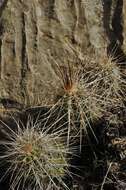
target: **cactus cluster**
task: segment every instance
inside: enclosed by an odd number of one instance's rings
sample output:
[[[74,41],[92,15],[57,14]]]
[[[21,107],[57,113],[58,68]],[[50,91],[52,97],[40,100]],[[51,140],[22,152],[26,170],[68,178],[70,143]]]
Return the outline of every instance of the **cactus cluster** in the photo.
[[[28,117],[24,124],[20,121],[16,123],[16,127],[14,131],[12,126],[5,125],[6,131],[5,133],[6,139],[0,142],[5,151],[0,156],[1,162],[5,162],[10,165],[2,179],[8,174],[10,177],[10,189],[15,190],[20,188],[24,189],[27,184],[32,186],[32,188],[41,190],[52,189],[70,189],[63,180],[66,175],[73,177],[70,168],[73,167],[71,163],[71,159],[75,149],[78,149],[80,153],[81,151],[80,147],[83,146],[83,138],[87,136],[88,141],[89,140],[88,131],[92,134],[94,139],[98,144],[98,139],[92,124],[93,124],[102,118],[106,118],[107,113],[112,114],[116,108],[124,107],[125,87],[125,82],[123,73],[120,66],[113,61],[113,57],[105,55],[106,56],[92,58],[90,59],[83,55],[80,51],[73,49],[68,45],[68,48],[72,57],[68,61],[64,60],[63,64],[59,61],[57,62],[53,56],[49,56],[46,60],[50,61],[52,65],[53,74],[59,78],[60,86],[60,93],[57,95],[56,102],[49,110],[46,114],[40,114],[39,111],[37,116]],[[75,142],[79,145],[75,148]],[[79,138],[79,144],[78,141],[78,136]],[[36,118],[34,123],[34,118]]]

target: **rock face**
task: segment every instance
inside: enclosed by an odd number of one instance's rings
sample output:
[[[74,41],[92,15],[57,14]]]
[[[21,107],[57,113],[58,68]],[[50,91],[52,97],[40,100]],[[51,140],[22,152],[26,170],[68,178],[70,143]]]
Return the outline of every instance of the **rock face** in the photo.
[[[52,99],[58,85],[58,80],[53,75],[51,71],[51,64],[46,60],[48,57],[48,52],[55,57],[56,60],[61,60],[63,53],[63,48],[66,41],[73,47],[79,47],[83,53],[91,56],[92,52],[100,53],[104,52],[106,47],[113,48],[116,44],[121,52],[126,51],[126,16],[125,14],[126,2],[122,0],[111,0],[113,1],[105,0],[83,0],[1,0],[0,3],[0,98],[10,99],[27,105],[32,104],[30,105],[41,103],[47,99],[51,102]]]

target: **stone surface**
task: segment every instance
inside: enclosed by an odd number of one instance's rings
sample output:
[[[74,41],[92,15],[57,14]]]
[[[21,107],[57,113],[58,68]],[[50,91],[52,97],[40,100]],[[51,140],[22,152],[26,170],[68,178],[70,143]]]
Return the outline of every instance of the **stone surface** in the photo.
[[[122,2],[124,3],[123,8],[123,19],[124,29],[123,33],[124,43],[123,44],[124,52],[126,52],[126,1]]]
[[[46,101],[50,104],[53,100],[59,84],[57,77],[52,73],[51,64],[48,60],[48,51],[53,55],[55,59],[62,63],[64,43],[66,46],[66,41],[75,48],[79,47],[83,53],[89,55],[91,58],[91,52],[96,52],[101,54],[110,43],[116,42],[123,45],[119,37],[123,32],[124,42],[124,50],[126,47],[126,23],[125,14],[126,4],[124,0],[123,14],[124,19],[124,31],[120,30],[118,32],[115,20],[119,16],[118,22],[122,23],[121,11],[122,6],[118,0],[113,0],[111,4],[110,1],[93,0],[23,0],[19,1],[15,0],[6,0],[4,1],[0,1],[0,98],[8,98],[27,105],[33,105],[42,104]],[[69,56],[72,56],[70,52]],[[65,57],[66,61],[67,57]]]

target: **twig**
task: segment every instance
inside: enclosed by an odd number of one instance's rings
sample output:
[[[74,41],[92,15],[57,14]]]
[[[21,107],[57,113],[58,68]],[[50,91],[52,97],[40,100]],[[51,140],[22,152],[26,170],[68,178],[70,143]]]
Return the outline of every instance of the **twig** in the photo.
[[[112,165],[112,161],[109,165],[108,169],[105,176],[101,186],[100,190],[103,190],[104,185],[106,181],[107,177]]]

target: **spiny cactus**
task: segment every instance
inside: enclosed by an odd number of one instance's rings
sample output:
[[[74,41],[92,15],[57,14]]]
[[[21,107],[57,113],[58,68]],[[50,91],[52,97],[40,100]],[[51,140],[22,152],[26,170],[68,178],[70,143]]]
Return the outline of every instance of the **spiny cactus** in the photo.
[[[109,56],[105,52],[104,55],[99,56],[95,54],[93,58],[90,58],[83,54],[80,47],[74,47],[68,42],[64,42],[64,56],[61,60],[56,58],[52,55],[48,55],[45,60],[51,63],[53,71],[54,71],[54,75],[58,76],[60,85],[60,89],[59,93],[60,97],[58,104],[64,109],[65,109],[68,114],[68,144],[69,142],[70,136],[75,135],[76,137],[80,132],[80,138],[83,130],[87,133],[87,125],[91,130],[95,137],[95,135],[91,126],[91,122],[96,120],[105,116],[107,112],[118,106],[123,106],[124,96],[125,96],[126,84],[124,79],[124,75],[120,67],[117,63],[113,62],[114,58],[113,56]],[[80,128],[77,128],[77,123],[79,123]]]
[[[4,130],[5,140],[1,140],[0,144],[4,149],[0,156],[0,162],[5,165],[8,164],[9,166],[5,174],[1,180],[8,175],[10,176],[10,189],[24,189],[26,185],[28,186],[30,185],[36,189],[38,188],[43,190],[51,188],[52,186],[56,189],[58,189],[57,183],[61,185],[66,189],[69,189],[63,180],[64,175],[70,175],[70,172],[68,170],[69,165],[69,161],[71,154],[70,150],[66,146],[63,139],[60,135],[61,131],[56,133],[48,134],[48,130],[40,130],[38,124],[33,124],[32,118],[31,120],[30,118],[25,127],[21,122],[16,122],[16,130],[13,130],[13,126],[9,126],[4,123]]]
[[[71,48],[72,59],[71,56],[67,62],[66,58],[62,64],[59,59],[58,61],[54,59],[54,57],[50,55],[50,61],[51,63],[56,76],[58,76],[60,84],[60,98],[56,104],[66,111],[66,112],[68,116],[68,136],[67,143],[69,144],[70,137],[73,136],[78,136],[79,133],[80,135],[80,139],[81,141],[82,132],[84,129],[87,134],[87,128],[86,130],[87,124],[91,130],[94,135],[95,137],[95,135],[91,126],[90,122],[101,117],[102,117],[103,111],[101,98],[97,93],[97,89],[96,85],[95,88],[91,88],[91,86],[92,82],[88,76],[89,74],[87,70],[83,66],[82,61],[79,57],[81,54],[78,56],[78,52],[73,53],[75,52]],[[80,127],[78,129],[78,123]]]
[[[93,75],[93,81],[94,79],[93,85],[98,87],[98,94],[101,95],[101,99],[104,100],[104,105],[108,107],[123,106],[124,98],[125,100],[126,85],[124,72],[122,68],[121,67],[121,63],[118,63],[118,57],[115,63],[113,60],[114,60],[114,57],[110,55],[111,56],[107,56],[106,54],[98,57],[97,56],[94,62],[92,63],[91,70],[92,70],[91,75]]]

